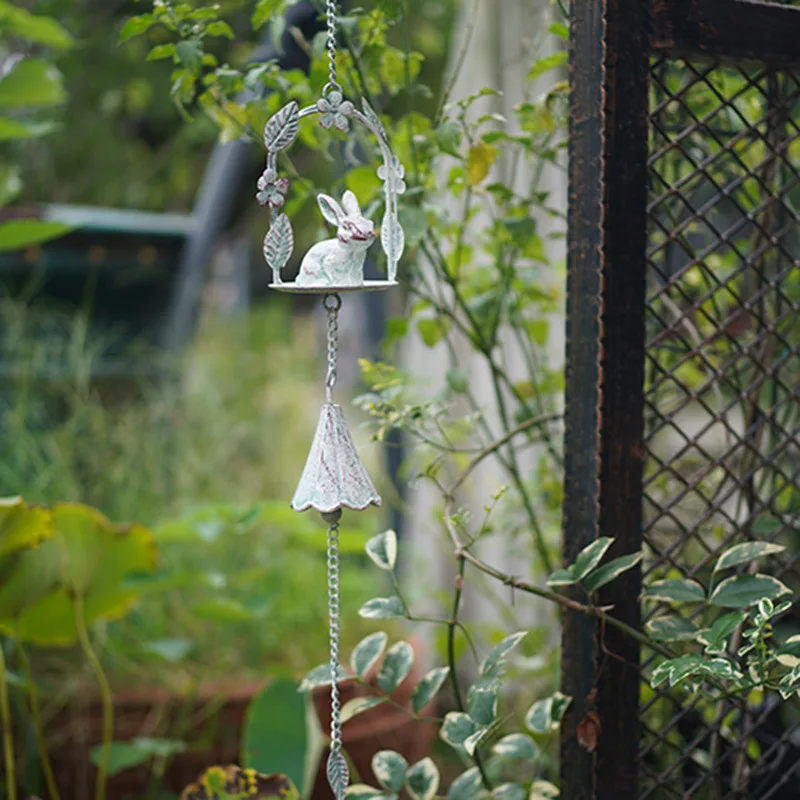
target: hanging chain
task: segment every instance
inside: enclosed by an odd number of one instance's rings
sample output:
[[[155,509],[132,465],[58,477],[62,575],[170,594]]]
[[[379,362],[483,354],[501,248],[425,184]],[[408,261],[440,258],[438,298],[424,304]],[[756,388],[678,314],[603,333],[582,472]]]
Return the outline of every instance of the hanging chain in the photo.
[[[328,314],[327,335],[327,372],[325,382],[327,401],[330,405],[333,401],[333,389],[336,382],[337,374],[338,328],[338,313],[342,305],[341,297],[336,294],[324,294],[323,299],[323,306]]]
[[[341,509],[322,516],[329,525],[327,539],[327,555],[331,685],[330,753],[327,766],[327,777],[336,800],[343,800],[346,794],[349,777],[348,765],[342,753],[341,709],[338,682],[339,678],[340,597],[339,568],[339,521],[341,517]]]
[[[326,0],[327,32],[327,40],[326,47],[328,52],[329,66],[329,81],[323,92],[325,95],[328,91],[335,90],[341,92],[341,86],[337,83],[336,64],[336,30],[337,10],[335,0]]]

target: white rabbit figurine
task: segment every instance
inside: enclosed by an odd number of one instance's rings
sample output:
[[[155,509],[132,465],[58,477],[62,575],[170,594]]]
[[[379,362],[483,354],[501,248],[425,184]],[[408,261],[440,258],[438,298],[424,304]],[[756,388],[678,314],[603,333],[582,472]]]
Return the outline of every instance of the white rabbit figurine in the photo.
[[[349,190],[344,193],[342,201],[343,208],[330,196],[323,194],[318,195],[318,203],[323,216],[327,222],[337,226],[337,237],[314,244],[304,256],[296,282],[300,286],[338,286],[359,286],[363,284],[363,269],[367,250],[375,239],[374,223],[363,215],[355,194]]]

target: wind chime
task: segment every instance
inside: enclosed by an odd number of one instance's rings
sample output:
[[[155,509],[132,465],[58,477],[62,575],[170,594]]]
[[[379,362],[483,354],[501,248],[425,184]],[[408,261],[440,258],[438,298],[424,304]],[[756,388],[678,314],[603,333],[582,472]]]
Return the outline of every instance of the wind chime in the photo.
[[[340,406],[332,400],[337,375],[338,319],[343,293],[383,290],[396,286],[396,269],[404,247],[404,234],[397,213],[398,196],[405,191],[404,168],[391,151],[383,124],[363,97],[360,110],[344,96],[336,75],[336,0],[327,0],[327,49],[329,60],[329,79],[315,105],[300,109],[295,101],[288,104],[270,118],[265,127],[266,167],[258,182],[257,200],[270,209],[270,225],[264,241],[264,257],[274,276],[270,287],[283,293],[320,294],[327,317],[327,346],[326,403],[322,408],[309,456],[291,505],[298,513],[312,508],[320,512],[327,525],[327,556],[332,713],[327,777],[336,800],[344,800],[350,775],[342,750],[339,690],[339,526],[343,507],[358,511],[382,503],[358,454]],[[336,229],[336,237],[314,244],[304,256],[295,282],[284,282],[280,276],[295,246],[291,222],[282,210],[289,187],[289,179],[278,176],[277,154],[294,144],[301,118],[317,114],[319,124],[326,129],[335,128],[350,135],[352,121],[366,127],[378,142],[383,162],[377,173],[384,186],[385,209],[380,232],[381,246],[386,255],[387,280],[365,281],[363,271],[368,250],[376,238],[374,223],[362,213],[357,197],[350,190],[344,193],[341,203],[324,193],[317,198],[322,217]]]

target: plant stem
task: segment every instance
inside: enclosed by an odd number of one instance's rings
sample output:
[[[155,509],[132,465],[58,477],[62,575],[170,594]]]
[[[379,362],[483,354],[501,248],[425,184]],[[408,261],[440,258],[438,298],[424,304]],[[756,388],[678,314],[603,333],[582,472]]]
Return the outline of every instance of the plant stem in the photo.
[[[8,800],[16,800],[17,796],[16,789],[15,763],[14,756],[13,736],[6,678],[6,668],[2,644],[0,644],[0,712],[2,716],[3,746],[6,780],[6,792]]]
[[[455,633],[459,608],[463,590],[463,582],[465,567],[465,555],[458,555],[458,575],[456,579],[456,585],[451,619],[448,624],[447,650],[448,656],[449,674],[456,704],[459,711],[464,713],[464,707],[457,675],[455,649]],[[493,788],[486,772],[479,752],[476,748],[472,757],[480,773],[483,784],[487,791],[491,792]]]
[[[26,649],[21,641],[17,641],[17,648],[25,676],[31,713],[33,720],[37,747],[42,771],[44,775],[45,781],[51,800],[60,800],[60,796],[53,772],[46,744],[38,697],[38,693]]]
[[[102,741],[95,790],[95,800],[106,800],[107,769],[113,735],[113,702],[110,688],[107,678],[100,662],[91,645],[84,617],[83,600],[82,596],[76,593],[74,597],[75,615],[78,639],[84,654],[96,679],[100,693],[103,712]]]

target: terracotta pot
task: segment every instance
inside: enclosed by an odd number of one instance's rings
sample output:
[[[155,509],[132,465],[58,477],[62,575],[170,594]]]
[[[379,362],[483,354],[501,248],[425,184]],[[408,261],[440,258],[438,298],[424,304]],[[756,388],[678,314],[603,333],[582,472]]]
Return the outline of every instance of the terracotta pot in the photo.
[[[384,704],[369,710],[344,723],[342,733],[344,749],[357,772],[359,781],[375,786],[379,786],[370,765],[372,757],[381,750],[390,749],[402,754],[411,764],[429,754],[436,732],[436,724],[412,719],[408,713],[389,705]],[[409,709],[413,690],[425,674],[423,661],[420,657],[419,641],[412,637],[409,641],[416,652],[414,664],[408,676],[391,696],[393,701]],[[383,694],[377,688],[377,668],[367,675],[368,686],[346,681],[339,684],[342,706],[353,698]],[[311,694],[319,722],[324,732],[329,732],[331,712],[330,690],[323,686]],[[333,800],[333,795],[327,783],[325,772],[328,753],[327,748],[320,761],[311,800]],[[420,714],[427,717],[435,713],[435,702],[431,702]]]
[[[216,764],[238,763],[242,728],[248,704],[266,683],[203,685],[191,700],[162,690],[141,687],[116,693],[114,697],[114,740],[125,741],[138,737],[158,736],[166,719],[171,730],[183,717],[186,721],[185,738],[202,744],[171,758],[162,781],[163,787],[177,794],[209,766]],[[89,759],[90,750],[102,740],[102,708],[95,695],[77,698],[47,725],[47,737],[57,783],[65,796],[73,800],[92,800],[97,770]],[[147,792],[150,770],[149,764],[128,769],[109,779],[107,797],[116,800],[141,800]]]

